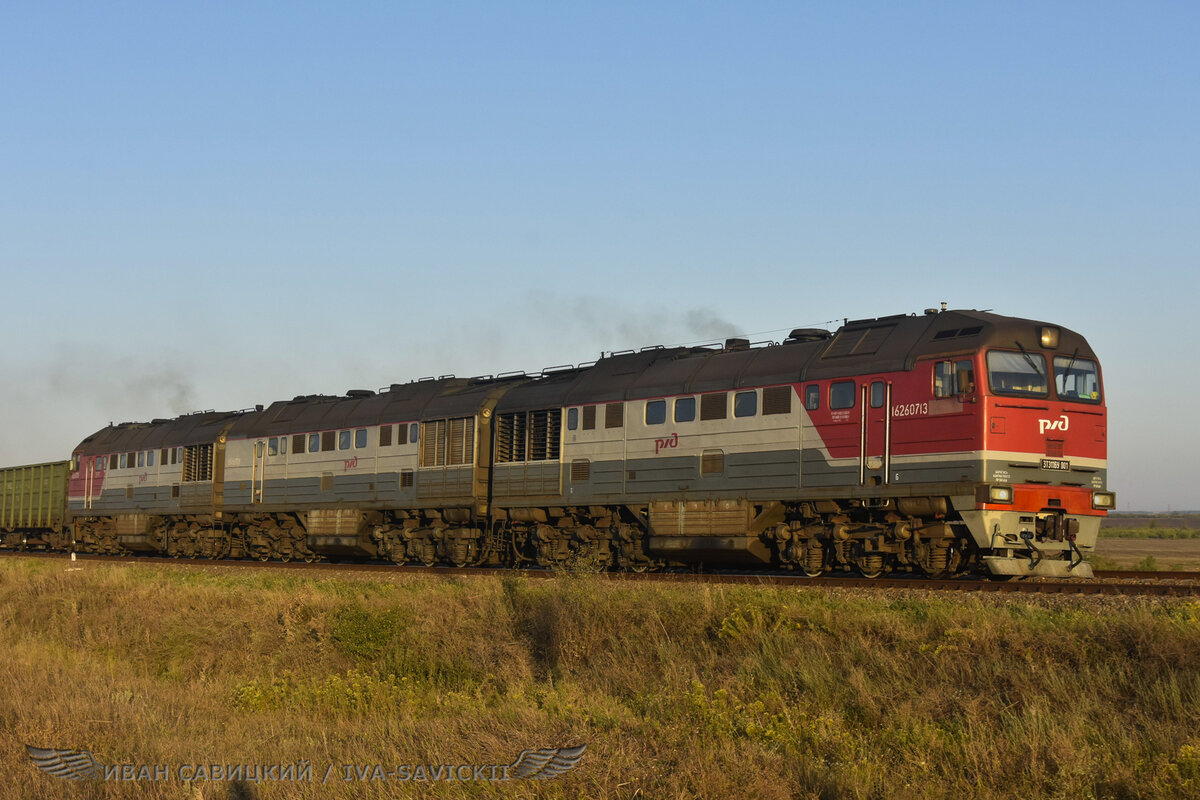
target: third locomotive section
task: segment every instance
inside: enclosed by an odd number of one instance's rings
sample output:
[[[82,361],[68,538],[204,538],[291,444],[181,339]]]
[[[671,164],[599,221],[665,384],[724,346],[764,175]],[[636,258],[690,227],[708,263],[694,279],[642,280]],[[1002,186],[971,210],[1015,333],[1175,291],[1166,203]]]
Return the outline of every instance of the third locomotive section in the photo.
[[[1105,416],[1097,362],[1082,337],[1054,326],[979,312],[951,312],[849,322],[835,333],[799,329],[780,345],[755,346],[738,339],[710,348],[654,348],[610,355],[590,366],[508,378],[426,380],[338,397],[307,396],[244,412],[203,414],[105,428],[82,442],[72,462],[68,503],[78,548],[95,552],[143,552],[192,557],[385,559],[399,563],[499,564],[644,569],[670,564],[783,567],[816,574],[832,569],[856,569],[870,576],[898,568],[934,575],[968,568],[1000,575],[1090,575],[1082,561],[1114,496],[1105,490]]]

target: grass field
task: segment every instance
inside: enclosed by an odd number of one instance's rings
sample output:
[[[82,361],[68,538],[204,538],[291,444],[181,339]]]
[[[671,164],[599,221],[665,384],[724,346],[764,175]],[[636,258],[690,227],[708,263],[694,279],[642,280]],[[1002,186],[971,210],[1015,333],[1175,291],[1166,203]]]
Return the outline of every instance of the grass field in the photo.
[[[10,797],[127,798],[460,797],[571,798],[1200,797],[1200,603],[1182,600],[952,596],[921,592],[824,590],[629,583],[586,577],[533,578],[303,577],[217,567],[179,569],[27,559],[2,559],[0,568],[0,784]],[[588,748],[575,768],[551,780],[368,780],[402,765],[511,764],[523,749],[582,745]],[[105,765],[126,765],[137,780],[73,784],[35,769],[24,745],[90,750]],[[180,765],[276,766],[264,782],[180,781]],[[281,767],[310,764],[311,781],[284,781]]]

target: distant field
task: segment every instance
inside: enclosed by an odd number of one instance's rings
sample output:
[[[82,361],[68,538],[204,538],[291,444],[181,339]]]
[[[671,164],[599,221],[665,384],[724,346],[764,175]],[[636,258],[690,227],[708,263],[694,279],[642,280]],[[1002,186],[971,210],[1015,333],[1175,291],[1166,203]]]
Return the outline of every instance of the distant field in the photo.
[[[1102,529],[1131,530],[1165,530],[1200,531],[1200,514],[1131,514],[1118,512],[1108,515],[1102,522]]]
[[[529,578],[323,577],[317,580],[212,566],[184,569],[0,558],[0,779],[5,796],[27,798],[339,798],[444,797],[555,798],[951,798],[1200,797],[1200,602],[1135,598],[952,596],[933,593],[618,583],[592,577]],[[486,783],[468,770],[469,782],[394,780],[400,766],[511,764],[523,749],[588,746],[577,766],[552,780]],[[24,753],[26,745],[90,750],[102,764],[126,765],[142,781],[74,784],[38,771]],[[263,768],[265,782],[180,781],[177,767],[200,764]]]
[[[1200,571],[1200,538],[1170,539],[1144,538],[1111,538],[1103,531],[1096,547],[1095,556],[1090,559],[1095,567],[1115,569],[1147,569]]]
[[[1200,570],[1200,514],[1152,515],[1128,514],[1112,514],[1103,521],[1095,555],[1090,559],[1096,567],[1118,569]]]

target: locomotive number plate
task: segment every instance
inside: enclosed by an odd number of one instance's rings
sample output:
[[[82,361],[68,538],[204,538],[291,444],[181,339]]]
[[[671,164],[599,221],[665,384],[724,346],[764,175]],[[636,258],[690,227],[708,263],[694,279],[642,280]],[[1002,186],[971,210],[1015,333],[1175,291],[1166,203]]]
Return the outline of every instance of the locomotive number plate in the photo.
[[[1050,470],[1069,471],[1071,468],[1069,460],[1051,459],[1041,459],[1041,469]]]

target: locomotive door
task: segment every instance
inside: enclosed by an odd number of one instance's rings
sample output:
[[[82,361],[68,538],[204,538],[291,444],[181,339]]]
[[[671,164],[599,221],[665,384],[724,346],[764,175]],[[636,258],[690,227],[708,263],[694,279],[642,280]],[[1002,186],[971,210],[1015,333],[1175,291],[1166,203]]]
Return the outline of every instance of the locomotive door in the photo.
[[[861,385],[861,410],[860,469],[859,478],[861,486],[877,486],[889,483],[889,474],[891,455],[891,384],[878,380]]]
[[[266,441],[260,439],[255,442],[253,451],[254,455],[253,462],[251,488],[251,504],[263,503],[265,483],[266,461]]]
[[[254,445],[251,490],[251,504],[262,504],[265,500],[266,486],[268,482],[276,482],[277,491],[281,481],[286,478],[286,461],[288,436],[256,440]]]
[[[93,506],[94,486],[96,479],[97,465],[100,460],[99,458],[89,458],[86,463],[85,476],[84,509],[91,509]]]

